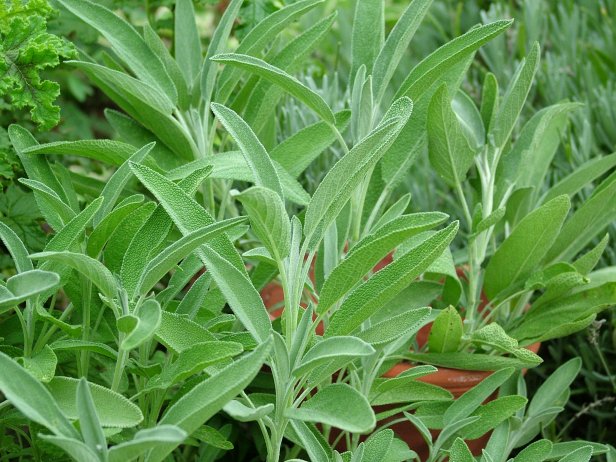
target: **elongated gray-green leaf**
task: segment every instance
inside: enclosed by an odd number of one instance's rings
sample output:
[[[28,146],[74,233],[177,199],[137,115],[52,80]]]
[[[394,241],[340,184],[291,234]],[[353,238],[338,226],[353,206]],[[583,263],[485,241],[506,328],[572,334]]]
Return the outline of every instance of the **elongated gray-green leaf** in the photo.
[[[260,370],[271,348],[271,340],[267,339],[253,351],[197,385],[171,406],[158,423],[175,425],[190,434],[203,424],[246,387]],[[147,458],[147,462],[157,462],[162,460],[174,449],[175,445],[170,445],[162,449],[151,452]]]
[[[264,341],[269,335],[271,327],[271,322],[261,298],[248,277],[243,262],[227,236],[223,234],[202,247],[198,252],[212,276],[218,285],[237,317],[257,340]],[[183,234],[188,234],[215,222],[205,209],[196,202],[177,185],[156,172],[142,165],[131,163],[131,167],[138,178],[157,198],[166,211]]]
[[[539,65],[540,53],[540,48],[537,42],[535,42],[530,52],[524,61],[522,62],[508,88],[500,104],[491,129],[496,147],[501,148],[505,145],[510,136],[530,90],[534,77]]]
[[[177,90],[166,71],[162,62],[147,45],[137,31],[127,22],[105,7],[86,0],[58,0],[62,5],[85,22],[99,31],[111,45],[116,53],[135,73],[138,77],[160,89],[174,104],[177,100]]]
[[[509,236],[500,246],[490,260],[485,272],[484,289],[486,296],[491,299],[502,291],[515,284],[522,282],[534,272],[556,239],[561,229],[570,207],[570,201],[567,195],[562,195],[545,204],[529,214],[520,221]]]
[[[305,236],[309,240],[311,248],[315,248],[322,238],[327,228],[336,218],[360,183],[387,151],[410,116],[412,108],[412,102],[407,98],[403,98],[393,103],[391,112],[399,116],[389,118],[358,144],[332,167],[316,190],[306,210],[304,230]]]
[[[258,58],[246,55],[234,54],[221,54],[212,58],[212,60],[218,62],[239,67],[249,71],[279,86],[312,109],[330,125],[334,125],[336,121],[333,113],[331,109],[320,95],[307,87],[294,77]]]
[[[513,20],[503,20],[477,27],[450,41],[432,53],[413,68],[397,92],[397,96],[406,95],[415,100],[426,90],[443,74],[449,69],[466,58],[488,41],[502,33],[512,24]]]
[[[79,438],[78,433],[61,411],[53,397],[45,387],[16,362],[5,354],[0,352],[0,365],[3,372],[0,376],[0,388],[6,399],[12,404],[24,415],[31,420],[45,427],[55,435],[73,438]]]
[[[261,143],[248,124],[233,110],[218,104],[212,103],[211,108],[214,113],[239,146],[242,153],[254,176],[257,185],[266,187],[279,194],[282,199],[283,196],[282,189],[278,175],[269,155]]]
[[[429,159],[434,169],[446,183],[453,187],[461,184],[473,162],[475,154],[462,130],[459,120],[452,110],[447,88],[444,84],[437,90],[432,99],[428,111],[428,125]]]
[[[400,243],[412,236],[432,228],[444,222],[448,215],[435,212],[405,215],[389,222],[376,232],[366,237],[356,245],[340,264],[335,267],[325,282],[321,290],[317,310],[319,314],[323,313],[327,310],[350,290],[365,275],[390,252],[394,250]]]
[[[338,335],[348,335],[356,329],[366,320],[427,269],[443,252],[454,238],[458,230],[458,222],[454,222],[444,229],[439,231],[402,257],[397,259],[374,275],[367,281],[355,289],[345,300],[331,318],[330,323],[325,333],[326,337]]]

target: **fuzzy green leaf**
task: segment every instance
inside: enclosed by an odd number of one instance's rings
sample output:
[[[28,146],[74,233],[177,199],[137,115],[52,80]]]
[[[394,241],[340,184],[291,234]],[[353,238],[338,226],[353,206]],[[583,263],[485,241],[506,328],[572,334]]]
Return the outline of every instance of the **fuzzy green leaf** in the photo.
[[[545,204],[529,214],[520,221],[509,236],[500,246],[490,260],[485,271],[484,290],[488,299],[493,299],[497,294],[510,287],[523,282],[535,271],[549,249],[556,240],[570,207],[570,202],[568,196],[562,195]]]
[[[428,346],[431,353],[448,353],[457,351],[460,344],[463,332],[463,327],[462,320],[458,312],[453,306],[450,306],[440,312],[436,318],[431,328],[428,342]]]
[[[376,423],[374,413],[366,398],[349,385],[340,383],[329,385],[321,389],[313,396],[306,401],[302,403],[301,407],[286,410],[285,416],[289,418],[307,422],[321,423],[334,426],[346,431],[362,433],[372,430]]]

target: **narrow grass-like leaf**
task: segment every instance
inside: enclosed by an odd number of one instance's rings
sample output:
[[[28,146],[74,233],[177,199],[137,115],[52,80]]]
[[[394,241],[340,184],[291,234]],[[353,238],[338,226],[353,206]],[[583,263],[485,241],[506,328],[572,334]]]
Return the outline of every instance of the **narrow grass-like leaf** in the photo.
[[[313,110],[326,122],[333,126],[336,122],[335,117],[331,109],[320,95],[307,87],[294,77],[260,59],[246,55],[234,54],[221,54],[212,58],[212,60],[218,62],[239,67],[255,74],[281,87],[290,94],[305,104]]]
[[[256,184],[270,189],[283,197],[282,189],[280,183],[276,170],[267,152],[248,124],[234,111],[224,106],[218,104],[212,103],[211,107],[213,112],[233,138],[238,145],[247,163],[250,167],[254,176]]]
[[[30,255],[30,258],[45,261],[59,262],[76,270],[87,278],[100,289],[101,293],[106,297],[110,299],[116,296],[117,287],[115,279],[111,273],[101,262],[86,255],[74,252],[65,251],[61,252],[50,252],[46,251]]]
[[[177,100],[177,92],[160,59],[155,55],[135,29],[127,22],[105,7],[86,0],[59,0],[62,5],[82,20],[99,31],[111,45],[116,53],[135,73],[138,77],[161,90],[174,104]]]
[[[366,282],[353,291],[333,315],[325,334],[326,336],[347,335],[352,332],[422,273],[441,255],[456,235],[458,228],[458,223],[454,222],[444,229],[439,231],[402,257],[396,260],[375,274]]]
[[[3,372],[0,376],[0,388],[6,399],[18,409],[24,416],[45,427],[55,435],[71,438],[79,438],[78,433],[68,420],[50,393],[44,386],[12,359],[0,351],[0,365]]]

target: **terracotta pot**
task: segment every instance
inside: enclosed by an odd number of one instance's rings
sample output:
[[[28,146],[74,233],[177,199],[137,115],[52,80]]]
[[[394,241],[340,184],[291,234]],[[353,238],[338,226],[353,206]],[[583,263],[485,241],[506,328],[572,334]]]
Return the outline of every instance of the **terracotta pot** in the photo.
[[[439,367],[437,371],[416,380],[443,388],[449,391],[456,399],[491,375],[493,371],[475,371],[454,369]],[[429,448],[414,425],[409,422],[402,422],[391,426],[397,436],[406,442],[412,450],[416,452],[422,460],[426,460],[429,454]],[[474,455],[480,455],[489,440],[490,432],[477,439],[465,441]],[[393,378],[413,367],[411,362],[400,362],[382,376],[389,378]],[[431,323],[421,328],[416,337],[419,347],[426,344],[431,326]],[[541,343],[539,342],[526,347],[534,353],[538,353]],[[384,406],[375,408],[375,412],[381,412],[389,408]],[[437,437],[440,431],[431,429],[433,439]],[[485,401],[493,401],[496,397],[496,392]],[[397,415],[384,421],[399,419],[402,415]],[[528,371],[524,368],[523,375]]]

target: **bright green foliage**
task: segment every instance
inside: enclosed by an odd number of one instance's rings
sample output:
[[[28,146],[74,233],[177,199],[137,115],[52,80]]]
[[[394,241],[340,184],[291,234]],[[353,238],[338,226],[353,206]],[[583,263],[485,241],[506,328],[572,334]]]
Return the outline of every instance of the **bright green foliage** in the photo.
[[[49,129],[59,122],[60,108],[54,104],[60,92],[60,87],[57,83],[43,78],[41,74],[44,70],[58,66],[61,60],[76,57],[76,51],[72,44],[62,38],[47,32],[46,19],[52,11],[46,0],[29,0],[25,2],[18,0],[4,2],[4,11],[0,11],[0,96],[7,100],[11,109],[29,109],[33,120],[42,129]]]

